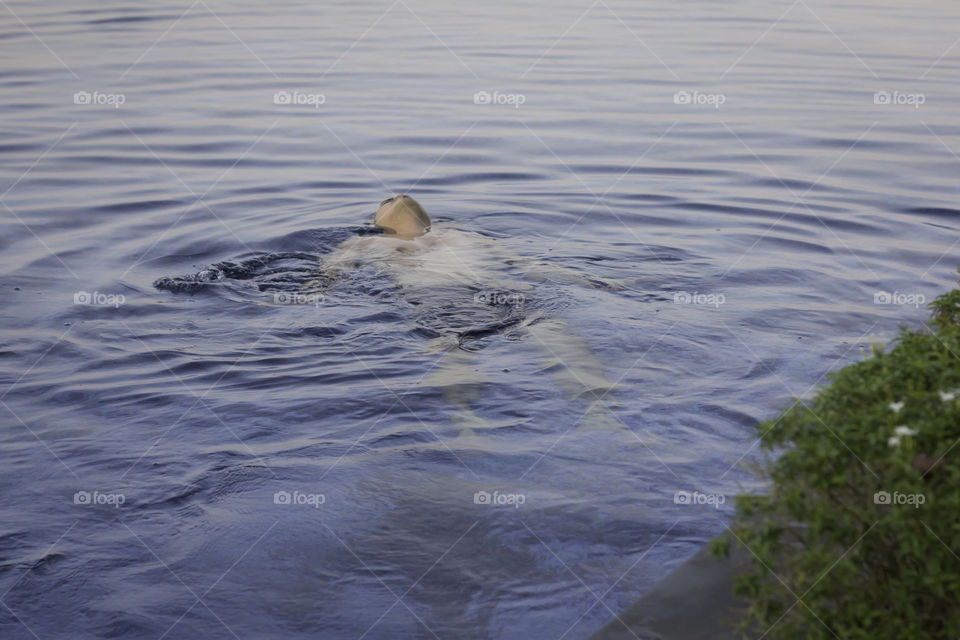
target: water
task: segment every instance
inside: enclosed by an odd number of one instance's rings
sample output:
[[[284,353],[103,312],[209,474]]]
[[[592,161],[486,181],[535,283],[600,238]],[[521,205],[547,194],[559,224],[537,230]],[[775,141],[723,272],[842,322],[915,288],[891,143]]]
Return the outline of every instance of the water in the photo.
[[[7,638],[133,637],[138,638],[585,638],[723,528],[732,507],[674,504],[677,490],[727,495],[758,486],[737,462],[755,455],[752,427],[906,324],[920,326],[927,313],[905,296],[931,298],[951,286],[958,253],[958,49],[947,3],[606,2],[446,3],[398,2],[130,4],[10,2],[0,14],[3,151],[0,286],[3,293],[0,569],[0,636]],[[329,279],[319,265],[370,221],[377,202],[400,190],[423,202],[449,247],[400,256],[358,253]],[[152,283],[205,271],[207,282],[173,293]],[[491,305],[476,297],[520,295],[523,304]],[[475,493],[495,493],[506,505],[475,504]],[[876,291],[897,292],[898,304],[873,304]],[[97,293],[102,305],[73,304],[78,292]],[[274,504],[276,492],[302,504]]]

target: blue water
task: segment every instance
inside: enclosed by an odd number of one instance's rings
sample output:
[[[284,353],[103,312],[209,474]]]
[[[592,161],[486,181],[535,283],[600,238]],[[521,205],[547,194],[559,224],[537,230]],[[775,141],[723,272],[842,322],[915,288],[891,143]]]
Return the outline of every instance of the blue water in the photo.
[[[960,241],[957,10],[947,3],[854,2],[546,2],[524,3],[357,2],[35,3],[12,0],[1,9],[0,310],[0,638],[586,638],[725,526],[734,492],[760,488],[742,465],[756,456],[754,424],[812,390],[828,373],[927,317],[922,304],[952,286]],[[448,260],[429,282],[421,265],[361,254],[333,278],[321,265],[366,227],[378,202],[400,190],[417,198],[469,265]],[[519,312],[476,301],[489,287],[525,298]],[[155,280],[202,274],[190,290],[156,289]],[[682,490],[727,500],[715,506],[674,503]],[[469,327],[489,327],[516,312],[516,321],[460,339]],[[476,504],[478,491],[510,503]],[[277,293],[315,295],[294,305]],[[895,293],[892,304],[875,304],[876,292]]]

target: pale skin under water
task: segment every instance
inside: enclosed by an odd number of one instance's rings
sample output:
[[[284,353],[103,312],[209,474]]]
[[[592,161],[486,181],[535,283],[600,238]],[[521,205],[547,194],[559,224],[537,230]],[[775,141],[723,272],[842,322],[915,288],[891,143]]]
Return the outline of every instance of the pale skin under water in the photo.
[[[451,291],[451,287],[484,291],[505,291],[522,296],[532,296],[538,284],[547,281],[574,286],[617,288],[618,283],[588,281],[572,271],[556,267],[535,259],[506,255],[492,238],[451,228],[436,228],[431,231],[409,239],[388,235],[354,237],[344,242],[323,260],[323,271],[337,279],[348,277],[351,271],[360,266],[374,267],[396,281],[403,292],[419,300],[443,302],[445,298],[435,292]],[[525,341],[535,347],[541,358],[537,371],[548,375],[567,400],[571,409],[579,412],[576,428],[626,431],[626,427],[614,418],[607,408],[616,403],[610,394],[617,386],[605,376],[605,367],[581,337],[561,318],[548,316],[539,311],[533,311],[512,329],[521,331]],[[443,354],[440,361],[425,378],[426,383],[439,389],[451,409],[451,421],[459,430],[459,437],[468,440],[483,440],[483,433],[493,426],[473,411],[488,379],[479,372],[476,359],[483,357],[483,352],[466,348],[452,336],[431,339],[424,351]],[[486,303],[476,301],[478,308]]]

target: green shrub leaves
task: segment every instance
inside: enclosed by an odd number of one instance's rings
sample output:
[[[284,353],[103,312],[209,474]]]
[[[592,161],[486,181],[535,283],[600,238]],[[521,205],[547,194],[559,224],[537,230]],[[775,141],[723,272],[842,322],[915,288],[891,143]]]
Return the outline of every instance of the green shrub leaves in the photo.
[[[743,545],[751,552],[752,570],[736,578],[736,592],[751,602],[743,627],[767,632],[765,638],[862,640],[960,637],[960,290],[954,290],[933,301],[931,325],[921,331],[902,330],[891,350],[875,349],[862,360],[835,373],[812,401],[802,401],[758,428],[766,460],[758,468],[768,480],[769,494],[738,496],[737,513],[727,535],[713,543],[716,554],[728,553],[732,545]]]

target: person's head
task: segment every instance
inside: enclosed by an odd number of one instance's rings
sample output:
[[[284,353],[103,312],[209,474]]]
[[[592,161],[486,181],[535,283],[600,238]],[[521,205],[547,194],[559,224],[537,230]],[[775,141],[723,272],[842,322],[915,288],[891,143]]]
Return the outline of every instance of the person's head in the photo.
[[[422,235],[429,231],[431,224],[429,217],[417,201],[404,194],[399,194],[382,202],[375,215],[374,224],[384,230],[386,234],[406,239],[417,237]]]

